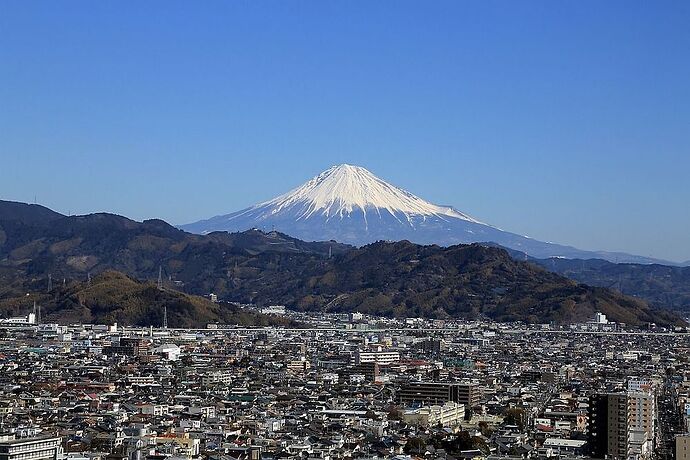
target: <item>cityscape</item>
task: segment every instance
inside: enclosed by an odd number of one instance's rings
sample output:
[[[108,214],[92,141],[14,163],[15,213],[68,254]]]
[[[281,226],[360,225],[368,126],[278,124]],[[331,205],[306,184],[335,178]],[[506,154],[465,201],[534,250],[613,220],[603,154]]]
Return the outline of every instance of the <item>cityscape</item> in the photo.
[[[690,460],[690,0],[577,0],[145,0],[0,0],[0,460]]]
[[[119,325],[62,325],[37,322],[34,312],[25,317],[9,318],[2,322],[0,409],[3,433],[0,452],[5,458],[125,459],[198,458],[270,459],[419,458],[637,458],[682,458],[690,439],[690,389],[687,358],[690,337],[685,330],[638,330],[611,323],[600,313],[589,322],[565,327],[484,321],[398,320],[354,313],[325,315],[299,314],[274,306],[262,309],[272,315],[287,315],[301,324],[301,328],[243,327],[213,323],[198,329],[124,327]]]

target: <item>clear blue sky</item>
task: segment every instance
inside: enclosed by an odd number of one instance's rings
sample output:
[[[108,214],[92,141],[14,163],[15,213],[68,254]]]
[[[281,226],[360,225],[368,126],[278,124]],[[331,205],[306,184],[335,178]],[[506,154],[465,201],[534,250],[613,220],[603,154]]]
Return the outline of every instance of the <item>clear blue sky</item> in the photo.
[[[178,224],[236,210],[284,192],[332,165],[345,162],[364,166],[383,178],[433,202],[452,205],[484,221],[518,233],[589,249],[618,250],[676,260],[690,258],[690,1],[416,1],[186,1],[0,1],[0,198],[40,202],[62,212],[112,211],[138,219],[159,217]]]

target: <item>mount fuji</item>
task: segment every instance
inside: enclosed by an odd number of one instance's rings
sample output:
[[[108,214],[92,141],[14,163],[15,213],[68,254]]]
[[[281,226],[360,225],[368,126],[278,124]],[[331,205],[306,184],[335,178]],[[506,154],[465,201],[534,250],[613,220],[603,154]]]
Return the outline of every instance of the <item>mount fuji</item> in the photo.
[[[185,231],[202,234],[218,231],[238,232],[254,228],[279,231],[306,241],[332,240],[359,246],[382,240],[408,240],[415,243],[448,246],[456,244],[479,243],[491,243],[519,251],[536,258],[575,258],[582,259],[597,258],[624,263],[670,263],[664,261],[622,253],[599,251],[587,251],[568,246],[538,241],[531,238],[506,231],[482,222],[452,207],[433,204],[379,178],[363,167],[342,164],[330,168],[292,191],[267,201],[236,212],[180,226]]]

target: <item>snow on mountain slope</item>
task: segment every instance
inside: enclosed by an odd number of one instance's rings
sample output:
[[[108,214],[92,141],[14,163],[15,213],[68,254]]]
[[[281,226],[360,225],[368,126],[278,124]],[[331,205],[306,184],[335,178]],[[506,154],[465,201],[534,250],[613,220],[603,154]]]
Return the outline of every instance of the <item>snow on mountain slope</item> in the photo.
[[[451,207],[435,205],[384,181],[362,167],[344,164],[332,167],[302,185],[283,195],[237,212],[181,226],[184,231],[205,234],[215,231],[227,231],[234,232],[257,228],[268,231],[274,229],[305,241],[333,240],[358,246],[381,240],[408,240],[416,243],[447,245],[478,242],[493,243],[523,252],[533,257],[598,258],[621,262],[654,263],[659,260],[619,253],[584,251],[568,246],[543,242],[505,231],[483,223]]]
[[[256,206],[254,208],[270,207],[270,213],[277,214],[284,210],[298,207],[304,211],[296,215],[297,219],[308,218],[318,213],[326,217],[343,217],[351,215],[354,210],[359,210],[366,215],[368,210],[378,214],[385,211],[392,215],[404,215],[409,222],[413,216],[445,216],[457,218],[472,222],[478,221],[450,207],[437,206],[380,179],[364,168],[343,164],[331,168],[299,187],[285,194]]]
[[[403,217],[407,223],[412,223],[416,216],[450,217],[478,223],[478,221],[450,207],[438,206],[390,184],[380,179],[362,167],[343,164],[330,168],[299,187],[281,196],[249,208],[247,212],[263,209],[263,219],[284,212],[295,212],[293,217],[298,220],[320,215],[329,219],[336,217],[341,219],[359,211],[367,221],[367,211],[380,219],[382,211],[396,217]]]

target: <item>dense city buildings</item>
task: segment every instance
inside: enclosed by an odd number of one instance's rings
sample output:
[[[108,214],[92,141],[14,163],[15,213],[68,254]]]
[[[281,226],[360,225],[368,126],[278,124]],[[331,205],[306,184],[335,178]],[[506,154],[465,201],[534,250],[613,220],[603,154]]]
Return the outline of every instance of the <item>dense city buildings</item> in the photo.
[[[303,325],[297,328],[243,328],[213,324],[204,329],[131,328],[119,326],[37,324],[17,321],[0,328],[0,460],[118,460],[213,459],[217,460],[391,458],[459,459],[468,458],[509,458],[560,459],[584,457],[635,460],[689,457],[690,371],[685,362],[690,345],[687,334],[679,332],[595,328],[410,319],[396,320],[358,315],[309,315],[274,309]]]

